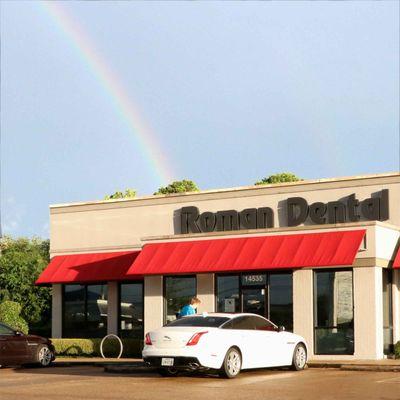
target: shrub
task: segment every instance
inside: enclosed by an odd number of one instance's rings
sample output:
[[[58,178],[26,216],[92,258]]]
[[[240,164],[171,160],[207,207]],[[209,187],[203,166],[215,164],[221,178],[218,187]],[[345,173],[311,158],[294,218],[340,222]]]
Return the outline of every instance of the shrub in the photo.
[[[395,357],[395,358],[400,359],[400,341],[398,341],[395,345],[394,349]]]
[[[10,301],[5,301],[0,304],[0,321],[14,329],[22,332],[26,334],[28,333],[28,324],[20,315],[22,308],[20,304],[16,302]]]
[[[279,183],[292,182],[296,182],[300,180],[302,180],[294,174],[289,172],[283,172],[285,173],[280,173],[271,175],[262,179],[261,180],[256,182],[255,185],[274,184]]]
[[[66,338],[60,339],[56,338],[52,340],[55,349],[56,355],[61,356],[90,357],[101,357],[100,349],[101,339],[97,338],[91,339],[84,339]],[[123,352],[122,357],[126,358],[135,357],[141,357],[141,353],[143,346],[143,340],[135,339],[122,339],[123,345]],[[114,357],[118,356],[120,349],[119,342],[115,339],[110,338],[105,341],[103,347],[103,352],[106,357]]]

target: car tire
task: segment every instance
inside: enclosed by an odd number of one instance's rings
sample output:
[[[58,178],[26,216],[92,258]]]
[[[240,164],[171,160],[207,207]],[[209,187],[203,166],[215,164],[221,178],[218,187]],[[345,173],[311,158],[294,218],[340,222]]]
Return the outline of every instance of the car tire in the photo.
[[[304,344],[302,343],[298,343],[300,344],[297,344],[294,350],[292,361],[292,369],[298,371],[305,369],[307,364],[307,350]]]
[[[164,377],[176,377],[178,374],[178,370],[175,368],[159,368],[158,371],[159,374]]]
[[[48,346],[46,345],[39,345],[37,348],[36,352],[36,356],[35,363],[41,367],[46,367],[50,366],[54,358],[54,356],[52,352]]]
[[[220,372],[220,376],[231,379],[237,377],[240,372],[242,364],[242,357],[238,348],[232,347],[227,352],[222,366]]]

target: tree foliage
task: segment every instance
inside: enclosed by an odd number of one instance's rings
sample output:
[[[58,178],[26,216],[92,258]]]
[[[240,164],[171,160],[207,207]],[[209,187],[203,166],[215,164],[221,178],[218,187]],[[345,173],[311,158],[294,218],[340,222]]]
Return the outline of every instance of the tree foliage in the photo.
[[[29,330],[27,322],[22,318],[20,314],[21,314],[22,308],[20,304],[16,302],[10,301],[5,301],[0,304],[0,321],[14,329],[22,332],[27,334]]]
[[[285,173],[280,173],[271,175],[262,179],[261,180],[256,182],[255,185],[273,184],[280,183],[290,182],[294,182],[302,180],[294,174],[287,172],[283,172]]]
[[[0,303],[7,301],[11,301],[19,303],[22,307],[21,316],[30,326],[47,318],[49,320],[51,312],[51,297],[50,288],[35,286],[35,282],[39,275],[47,265],[49,261],[49,240],[19,238],[3,237],[0,241]]]
[[[194,181],[184,179],[184,180],[179,181],[175,181],[170,184],[169,185],[164,187],[160,187],[157,192],[154,193],[154,195],[165,194],[183,193],[188,192],[198,192],[199,190],[198,186],[193,182]]]
[[[104,200],[118,199],[131,198],[135,198],[136,196],[136,191],[133,189],[129,188],[124,191],[126,192],[117,191],[113,194],[105,196]]]

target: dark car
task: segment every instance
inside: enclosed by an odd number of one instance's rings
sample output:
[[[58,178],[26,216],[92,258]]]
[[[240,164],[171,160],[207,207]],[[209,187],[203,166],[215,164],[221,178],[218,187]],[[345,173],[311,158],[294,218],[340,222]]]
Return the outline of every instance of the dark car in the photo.
[[[36,364],[43,367],[48,367],[55,358],[54,353],[55,355],[54,347],[49,339],[33,335],[26,335],[21,332],[17,331],[2,323],[0,323],[0,366],[10,366],[30,364]]]

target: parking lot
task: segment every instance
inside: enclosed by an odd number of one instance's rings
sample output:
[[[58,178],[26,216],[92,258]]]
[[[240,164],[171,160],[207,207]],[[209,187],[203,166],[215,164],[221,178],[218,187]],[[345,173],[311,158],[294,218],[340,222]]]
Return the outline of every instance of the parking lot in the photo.
[[[302,372],[295,372],[283,370],[268,370],[243,372],[237,379],[227,380],[214,376],[194,375],[175,378],[162,378],[152,373],[138,375],[128,374],[106,374],[101,367],[81,366],[72,367],[56,367],[48,369],[13,369],[9,368],[0,370],[0,400],[51,399],[119,399],[124,398],[157,400],[166,399],[242,399],[310,399],[395,399],[400,400],[400,373],[392,372],[373,372],[343,371],[336,369],[309,369]]]

